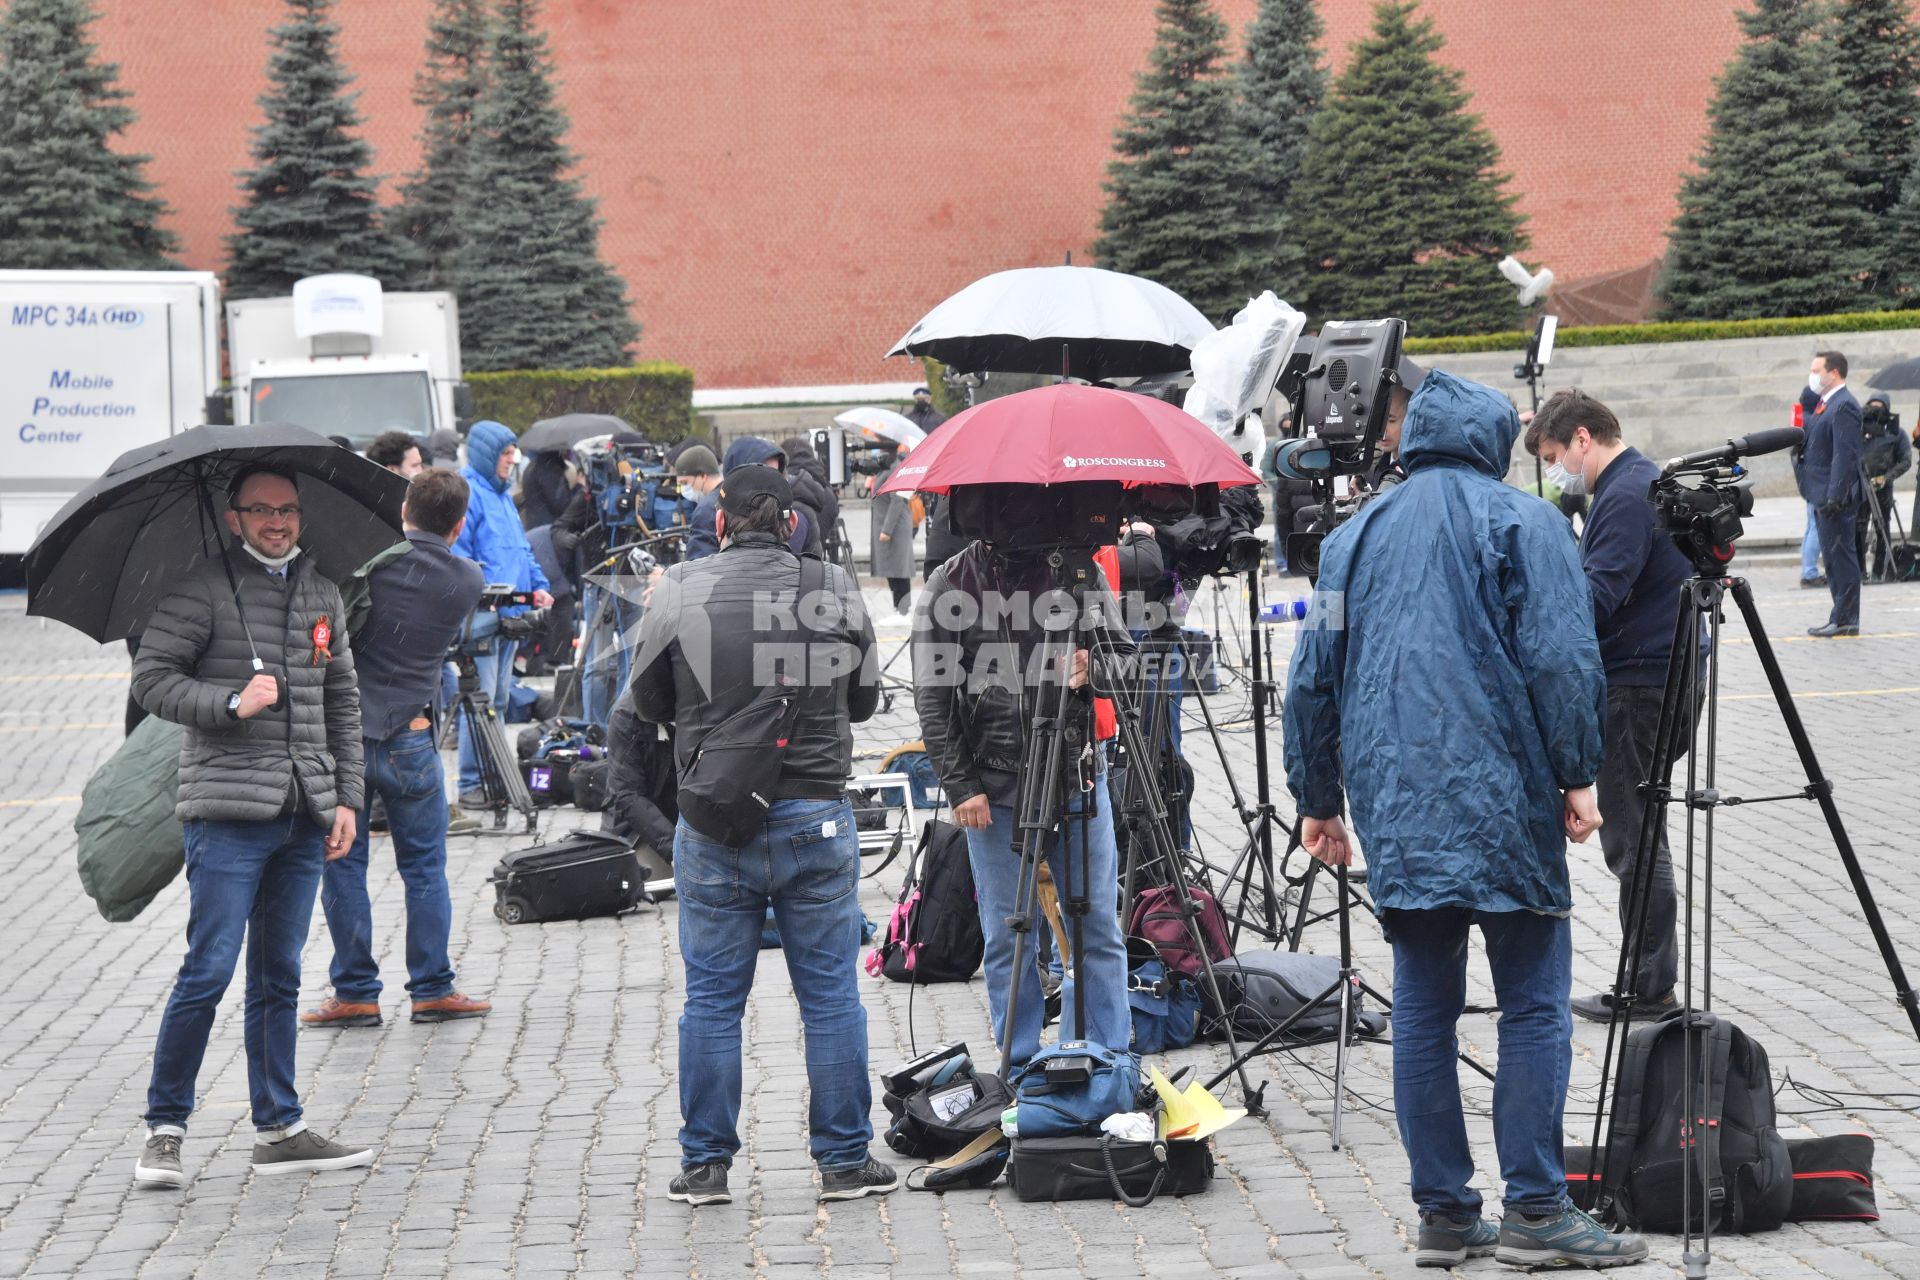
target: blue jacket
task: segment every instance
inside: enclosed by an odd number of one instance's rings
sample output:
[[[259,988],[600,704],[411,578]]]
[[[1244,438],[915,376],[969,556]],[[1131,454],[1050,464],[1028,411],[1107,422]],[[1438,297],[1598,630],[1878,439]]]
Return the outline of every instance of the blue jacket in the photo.
[[[1332,817],[1349,801],[1377,906],[1383,909],[1464,908],[1561,914],[1571,911],[1561,790],[1593,783],[1602,761],[1605,692],[1588,588],[1563,518],[1552,506],[1501,482],[1519,427],[1511,402],[1491,389],[1434,371],[1412,399],[1402,437],[1407,479],[1370,503],[1325,541],[1314,615],[1302,624],[1292,661],[1284,718],[1287,777],[1302,816]]]
[[[1691,576],[1691,566],[1667,534],[1657,531],[1649,492],[1661,466],[1630,447],[1605,468],[1595,483],[1581,541],[1581,559],[1593,600],[1593,612],[1603,665],[1610,686],[1664,686],[1673,641],[1681,584]]]
[[[517,591],[547,590],[551,584],[535,558],[509,491],[509,484],[496,475],[499,455],[516,440],[513,431],[498,422],[485,420],[474,423],[467,434],[468,464],[462,473],[471,488],[465,526],[452,548],[453,553],[478,562],[487,584],[508,583]],[[501,612],[516,613],[524,611],[515,607]]]
[[[1800,495],[1815,507],[1831,502],[1850,503],[1858,496],[1860,463],[1863,444],[1863,422],[1861,405],[1844,384],[1830,396],[1824,408],[1810,388],[1802,390],[1800,401],[1803,410],[1804,446],[1795,456],[1794,469]]]
[[[717,489],[702,497],[688,522],[689,530],[684,558],[690,561],[712,555],[720,549],[716,529],[719,493]],[[786,453],[770,441],[756,437],[743,437],[732,442],[726,450],[722,462],[722,476],[741,466],[778,462],[784,468]],[[788,546],[798,555],[809,543],[808,515],[804,510],[796,509],[796,526]]]

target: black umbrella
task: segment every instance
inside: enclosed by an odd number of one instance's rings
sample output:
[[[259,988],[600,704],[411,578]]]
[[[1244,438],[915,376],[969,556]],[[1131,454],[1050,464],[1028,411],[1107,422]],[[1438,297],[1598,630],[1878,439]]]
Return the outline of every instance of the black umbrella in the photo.
[[[1867,383],[1871,387],[1890,391],[1905,390],[1920,390],[1920,356],[1900,361],[1884,368],[1872,376]]]
[[[408,483],[396,474],[303,428],[287,425],[200,426],[119,456],[102,477],[65,504],[27,552],[28,614],[56,619],[104,643],[141,632],[161,596],[185,574],[229,542],[223,515],[229,480],[248,465],[271,464],[299,476],[302,551],[325,576],[340,582],[403,536],[400,515]]]
[[[518,444],[523,452],[530,454],[567,448],[580,441],[595,436],[623,433],[634,434],[632,426],[618,417],[602,414],[572,413],[537,421],[519,437]]]

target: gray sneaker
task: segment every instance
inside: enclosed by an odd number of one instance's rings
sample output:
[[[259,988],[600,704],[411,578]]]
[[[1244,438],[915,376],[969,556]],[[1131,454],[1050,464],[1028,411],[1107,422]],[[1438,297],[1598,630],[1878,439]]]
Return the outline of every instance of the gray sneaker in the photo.
[[[717,1163],[688,1167],[671,1180],[668,1199],[696,1206],[730,1203],[731,1198],[728,1186],[728,1166]]]
[[[256,1142],[251,1167],[256,1174],[267,1175],[362,1167],[373,1163],[373,1151],[369,1148],[354,1148],[330,1141],[309,1129],[276,1142]]]
[[[1499,1233],[1492,1223],[1479,1216],[1457,1219],[1438,1214],[1423,1214],[1416,1244],[1415,1265],[1421,1267],[1452,1267],[1461,1265],[1470,1259],[1493,1255],[1499,1240]]]
[[[136,1186],[181,1187],[185,1181],[180,1159],[181,1137],[173,1134],[158,1134],[148,1136],[141,1155],[136,1161],[134,1180]]]
[[[1557,1217],[1534,1218],[1511,1212],[1502,1219],[1495,1259],[1504,1264],[1527,1268],[1576,1266],[1596,1269],[1635,1264],[1648,1257],[1648,1245],[1640,1235],[1631,1232],[1611,1233],[1584,1212],[1569,1203]]]
[[[821,1170],[821,1189],[818,1199],[822,1201],[836,1201],[856,1199],[871,1194],[886,1194],[899,1186],[898,1173],[890,1166],[870,1156],[863,1165],[843,1170]]]

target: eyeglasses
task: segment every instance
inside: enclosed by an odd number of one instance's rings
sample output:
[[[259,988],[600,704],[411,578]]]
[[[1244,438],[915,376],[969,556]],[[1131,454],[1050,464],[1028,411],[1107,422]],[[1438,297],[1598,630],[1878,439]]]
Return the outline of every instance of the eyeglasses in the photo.
[[[260,519],[274,518],[285,519],[299,518],[302,509],[297,505],[275,507],[262,504],[255,504],[234,509],[239,512]]]

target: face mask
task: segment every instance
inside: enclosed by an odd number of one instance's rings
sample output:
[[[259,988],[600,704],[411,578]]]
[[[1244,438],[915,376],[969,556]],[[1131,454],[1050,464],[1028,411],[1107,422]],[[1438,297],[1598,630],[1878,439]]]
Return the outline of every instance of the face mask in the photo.
[[[1545,469],[1543,478],[1567,496],[1581,496],[1584,492],[1584,477],[1576,472],[1571,472],[1559,463],[1555,463]]]
[[[251,544],[242,539],[241,544],[246,553],[263,565],[275,569],[283,568],[301,553],[301,548],[297,545],[293,546],[288,553],[278,558],[269,557],[257,549]]]
[[[1823,375],[1819,374],[1810,374],[1808,378],[1808,384],[1810,391],[1816,395],[1822,394],[1824,389],[1823,384]]]

